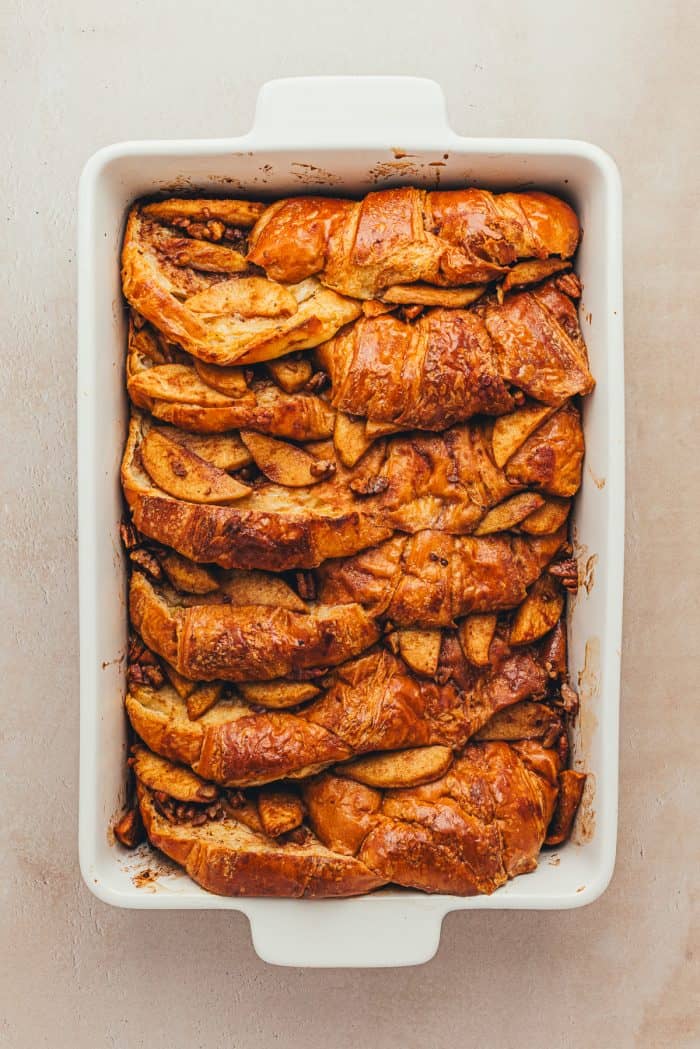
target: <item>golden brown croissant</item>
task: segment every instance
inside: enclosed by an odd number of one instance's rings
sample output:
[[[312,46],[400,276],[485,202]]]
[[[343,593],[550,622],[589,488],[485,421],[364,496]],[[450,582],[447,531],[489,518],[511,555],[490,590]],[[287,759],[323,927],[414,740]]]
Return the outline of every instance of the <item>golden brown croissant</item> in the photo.
[[[137,800],[149,840],[183,867],[192,878],[208,890],[222,895],[285,896],[348,896],[391,882],[428,891],[467,895],[492,892],[511,877],[533,870],[556,804],[560,764],[556,753],[530,741],[512,745],[494,742],[468,746],[446,772],[425,785],[401,789],[378,790],[344,777],[342,768],[307,782],[299,793],[289,787],[280,792],[220,794],[202,801],[200,794],[207,784],[187,782],[184,801],[180,771],[137,746],[132,760],[137,782]],[[284,803],[296,815],[278,825],[266,818],[270,809],[278,813]]]
[[[329,604],[360,603],[374,615],[382,616],[399,626],[435,627],[452,625],[457,617],[476,612],[491,612],[514,607],[524,600],[528,588],[566,544],[566,530],[562,528],[553,534],[535,538],[506,535],[479,537],[450,535],[429,529],[411,536],[398,536],[351,558],[323,563],[317,571],[320,600]]]
[[[358,505],[399,530],[411,533],[428,528],[456,534],[471,532],[488,524],[487,511],[506,500],[516,510],[517,493],[525,489],[566,500],[575,494],[580,485],[584,446],[579,410],[569,402],[558,411],[546,417],[506,460],[501,468],[493,462],[492,438],[488,424],[481,419],[437,434],[400,435],[375,445],[352,471],[344,471],[337,466],[336,484],[345,485],[358,494],[369,493]],[[520,510],[526,523],[538,499],[536,495],[534,500],[520,499]],[[565,515],[555,520],[553,530],[562,525],[568,506],[557,503]],[[517,522],[517,512],[509,524],[505,518],[497,530],[513,527]]]
[[[263,482],[232,505],[205,504],[171,496],[152,481],[141,460],[142,440],[152,429],[147,417],[133,416],[122,466],[123,489],[137,528],[150,538],[170,546],[192,560],[232,567],[277,570],[314,567],[326,559],[348,556],[390,537],[394,529],[412,532],[428,528],[463,534],[488,525],[487,510],[504,501],[505,518],[489,527],[490,532],[519,525],[528,532],[533,515],[546,502],[534,490],[561,499],[550,504],[554,519],[532,527],[543,533],[558,528],[566,518],[569,504],[563,501],[579,489],[584,442],[578,410],[569,403],[540,423],[508,458],[502,468],[493,463],[490,433],[481,421],[438,434],[403,436],[377,443],[355,468],[346,469],[336,460],[332,444],[315,446],[323,461],[331,462],[335,471],[329,479],[313,486],[294,488]],[[525,488],[531,491],[523,506],[511,498]],[[177,446],[188,438],[181,431],[156,431],[170,433]],[[202,456],[213,453],[197,445]]]
[[[339,667],[327,692],[295,710],[260,710],[232,697],[222,700],[199,720],[190,720],[185,702],[169,685],[156,690],[134,686],[126,699],[127,713],[136,732],[156,754],[190,765],[203,778],[231,786],[257,784],[287,777],[306,776],[329,764],[370,752],[440,744],[457,750],[499,710],[526,699],[543,695],[549,681],[544,656],[539,648],[503,649],[494,665],[479,669],[467,664],[454,637],[445,637],[440,676],[451,675],[443,684],[411,675],[403,662],[384,650],[375,651]]]
[[[122,280],[124,295],[133,308],[156,327],[171,342],[204,361],[222,365],[265,360],[320,343],[359,314],[360,305],[332,291],[313,279],[287,288],[251,273],[244,256],[232,246],[196,238],[191,225],[169,232],[161,222],[172,222],[172,215],[150,205],[133,208],[128,218],[122,252]],[[179,205],[186,211],[190,201],[170,201],[173,210]],[[240,219],[241,226],[252,217],[247,213]],[[213,210],[213,201],[203,203]],[[229,201],[233,206],[246,202]]]
[[[430,192],[408,187],[370,193],[359,202],[318,197],[293,198],[276,202],[264,211],[251,233],[248,260],[266,271],[270,279],[295,283],[317,273],[327,287],[361,300],[379,297],[389,286],[420,281],[447,287],[491,281],[507,273],[507,268],[519,258],[571,257],[579,239],[579,225],[573,210],[559,198],[536,192],[494,194],[478,189]]]
[[[185,607],[178,603],[178,594],[168,590],[159,593],[142,573],[133,572],[130,579],[129,604],[131,622],[148,646],[153,649],[182,675],[190,679],[204,681],[218,680],[241,681],[270,679],[287,676],[294,670],[333,666],[358,654],[375,642],[380,634],[377,626],[359,605],[322,606],[302,612],[264,605],[232,606],[228,604],[201,604]]]
[[[402,427],[442,430],[477,414],[499,415],[514,409],[513,386],[544,405],[559,406],[573,395],[588,393],[594,387],[574,303],[560,288],[576,289],[570,276],[549,281],[534,290],[508,295],[500,305],[495,299],[470,310],[434,309],[410,324],[393,315],[362,318],[319,348],[316,354],[332,380],[331,400],[334,406],[346,412]]]

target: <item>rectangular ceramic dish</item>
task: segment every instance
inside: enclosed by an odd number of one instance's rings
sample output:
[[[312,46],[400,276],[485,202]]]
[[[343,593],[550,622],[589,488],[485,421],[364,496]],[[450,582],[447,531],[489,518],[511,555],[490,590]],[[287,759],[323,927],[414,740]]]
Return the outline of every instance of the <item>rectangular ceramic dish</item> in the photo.
[[[260,91],[253,131],[237,139],[128,142],[101,149],[86,165],[80,183],[78,408],[81,678],[80,859],[85,884],[104,902],[130,908],[214,908],[243,911],[249,918],[256,952],[269,962],[303,966],[378,966],[418,964],[429,959],[437,949],[443,915],[456,909],[571,908],[592,902],[605,890],[614,868],[618,778],[618,721],[624,530],[624,446],[621,191],[615,162],[598,148],[579,141],[462,138],[448,127],[443,93],[436,83],[411,77],[278,79]],[[124,802],[126,730],[124,713],[126,624],[125,566],[117,529],[122,513],[118,471],[128,418],[123,379],[126,323],[120,288],[119,255],[125,217],[131,201],[146,194],[182,192],[276,197],[307,192],[353,195],[402,183],[444,188],[474,184],[493,189],[541,188],[566,197],[577,210],[584,232],[575,267],[583,282],[581,321],[597,386],[584,405],[586,456],[582,488],[576,502],[572,531],[585,582],[569,611],[571,677],[583,703],[574,738],[574,766],[591,772],[574,838],[554,856],[544,851],[537,872],[517,878],[491,896],[466,899],[387,890],[351,900],[309,901],[220,898],[205,892],[180,873],[157,876],[144,891],[134,877],[136,860],[109,839],[108,826]]]

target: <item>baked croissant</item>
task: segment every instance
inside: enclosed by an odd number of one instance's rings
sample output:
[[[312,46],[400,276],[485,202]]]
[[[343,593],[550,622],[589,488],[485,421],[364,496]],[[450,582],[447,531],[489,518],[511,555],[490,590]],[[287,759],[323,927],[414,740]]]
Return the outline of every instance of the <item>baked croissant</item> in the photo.
[[[572,257],[579,240],[579,223],[572,209],[558,197],[536,192],[495,194],[479,189],[428,192],[411,187],[369,193],[360,201],[313,197],[291,198],[274,203],[263,212],[251,232],[248,261],[263,268],[272,280],[293,283],[317,274],[327,287],[360,300],[380,297],[390,286],[421,282],[448,287],[492,281],[506,274],[510,265],[520,258]]]
[[[224,791],[211,795],[210,785],[137,747],[132,761],[137,783],[137,801],[149,840],[184,868],[205,889],[222,895],[283,896],[349,896],[391,883],[427,891],[466,895],[490,893],[512,877],[533,870],[555,808],[559,787],[560,763],[556,752],[531,741],[513,744],[490,742],[467,746],[443,774],[426,784],[402,789],[377,790],[343,776],[343,767],[308,781],[299,792],[289,787],[230,795]]]
[[[455,656],[454,644],[446,644],[446,671],[455,675],[442,685],[410,674],[404,662],[382,649],[338,667],[335,682],[319,697],[294,710],[255,710],[238,698],[225,698],[196,721],[188,717],[186,702],[168,685],[155,691],[137,686],[130,690],[125,705],[133,728],[152,750],[169,759],[187,764],[201,777],[230,787],[265,783],[282,778],[307,776],[330,764],[367,753],[438,744],[458,750],[498,711],[526,699],[544,695],[549,675],[538,650],[528,648],[509,650],[495,666],[477,670]]]
[[[291,489],[276,483],[262,483],[231,505],[206,504],[172,496],[155,484],[145,468],[141,456],[142,442],[152,429],[149,420],[140,414],[133,416],[122,466],[122,484],[137,528],[150,538],[170,546],[192,560],[232,567],[277,570],[314,567],[326,559],[344,557],[389,538],[395,529],[412,532],[431,528],[458,534],[481,529],[493,531],[519,526],[525,531],[551,532],[564,523],[569,510],[567,501],[579,488],[583,455],[583,438],[578,410],[570,402],[558,411],[536,413],[534,426],[528,408],[523,429],[518,416],[504,418],[503,425],[514,424],[516,441],[509,446],[503,467],[493,463],[492,435],[482,420],[435,435],[405,435],[377,442],[354,468],[343,468],[331,443],[315,446],[315,453],[334,470],[329,479],[312,486]],[[185,433],[155,429],[169,434],[177,447],[189,439]],[[224,442],[201,446],[195,445],[203,457],[220,449]],[[491,524],[488,510],[502,503],[500,517]],[[550,512],[550,521],[532,518],[540,509]],[[529,497],[517,499],[523,489],[529,490]]]
[[[194,203],[214,216],[217,212],[215,201],[171,201],[165,213],[162,204],[133,207],[127,222],[122,252],[122,284],[125,298],[136,311],[153,324],[171,342],[204,361],[222,365],[265,360],[319,344],[361,313],[359,304],[328,289],[313,279],[286,287],[251,273],[247,260],[232,244],[215,243],[192,236],[192,223],[173,232],[161,224],[179,218],[187,222],[188,206]],[[241,211],[240,225],[251,222],[251,211]],[[248,206],[245,202],[228,201],[230,205]]]
[[[157,652],[182,675],[190,679],[204,681],[218,680],[243,681],[284,677],[299,669],[334,666],[360,653],[378,639],[379,631],[375,623],[359,605],[323,606],[301,612],[264,605],[197,604],[186,607],[180,606],[176,592],[158,593],[142,573],[132,572],[129,589],[129,607],[131,622],[148,646]]]
[[[331,403],[340,410],[404,428],[445,429],[476,414],[499,415],[514,409],[513,386],[540,403],[558,407],[573,395],[589,393],[594,386],[574,304],[569,294],[578,292],[578,281],[572,275],[548,281],[533,290],[507,295],[501,304],[495,299],[470,310],[434,309],[410,325],[392,314],[360,319],[318,349],[317,356],[332,380]]]
[[[566,544],[566,529],[562,528],[550,535],[526,538],[514,535],[476,537],[450,535],[430,529],[410,536],[398,536],[350,558],[323,563],[317,571],[319,600],[329,604],[360,603],[373,615],[384,617],[399,626],[435,627],[452,625],[456,618],[475,612],[492,612],[515,607],[525,599],[527,590]]]

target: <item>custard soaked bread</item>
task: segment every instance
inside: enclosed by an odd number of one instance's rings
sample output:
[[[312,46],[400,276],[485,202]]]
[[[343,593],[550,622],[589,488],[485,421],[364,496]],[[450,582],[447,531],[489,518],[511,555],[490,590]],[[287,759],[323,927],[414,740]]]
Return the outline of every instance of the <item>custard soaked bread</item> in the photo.
[[[179,801],[173,791],[182,785],[178,770],[162,760],[155,765],[144,748],[138,747],[133,760],[139,809],[150,840],[183,867],[192,878],[209,891],[225,895],[330,897],[355,895],[391,883],[431,892],[448,892],[461,895],[491,893],[510,878],[534,869],[556,807],[560,788],[561,762],[556,752],[534,741],[512,744],[493,742],[470,745],[445,767],[426,773],[430,761],[422,763],[422,783],[391,789],[373,788],[343,774],[345,766],[276,792],[276,797],[266,792],[219,791],[214,799]],[[271,811],[287,819],[270,820]]]
[[[567,676],[565,603],[579,584],[567,530],[572,504],[581,483],[584,449],[580,401],[594,386],[576,310],[582,288],[572,268],[580,231],[572,208],[554,196],[535,192],[494,194],[475,188],[433,192],[407,187],[371,193],[359,201],[309,197],[262,203],[219,197],[136,202],[128,218],[122,254],[123,289],[130,309],[125,381],[132,413],[120,476],[130,519],[121,526],[130,567],[127,713],[135,739],[130,760],[137,804],[114,826],[118,841],[133,846],[143,833],[207,890],[228,895],[349,896],[393,884],[429,892],[488,893],[536,866],[540,847],[565,841],[572,829],[586,776],[569,768],[569,732],[578,702]]]

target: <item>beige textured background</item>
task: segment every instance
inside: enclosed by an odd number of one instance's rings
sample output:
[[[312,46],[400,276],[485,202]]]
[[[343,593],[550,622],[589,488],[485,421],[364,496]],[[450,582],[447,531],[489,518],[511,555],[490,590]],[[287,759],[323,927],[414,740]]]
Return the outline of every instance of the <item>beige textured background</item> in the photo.
[[[0,129],[6,219],[2,241],[2,444],[2,718],[0,1046],[61,1049],[302,1046],[306,1049],[500,1047],[686,1047],[700,1045],[697,906],[697,639],[698,379],[698,5],[670,0],[415,3],[386,0],[177,4],[176,0],[59,0],[55,3],[2,0],[2,83],[7,108]],[[565,913],[461,913],[446,918],[439,955],[427,967],[392,971],[301,971],[267,968],[252,952],[245,918],[220,912],[150,914],[112,910],[93,899],[79,880],[76,857],[78,692],[74,394],[76,185],[82,163],[98,146],[124,138],[241,134],[250,124],[257,86],[278,74],[415,73],[440,80],[446,92],[452,124],[461,133],[582,137],[599,143],[619,161],[625,189],[628,446],[627,561],[623,682],[621,826],[617,872],[605,898],[586,910]]]

